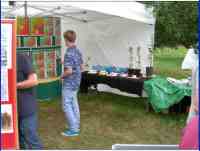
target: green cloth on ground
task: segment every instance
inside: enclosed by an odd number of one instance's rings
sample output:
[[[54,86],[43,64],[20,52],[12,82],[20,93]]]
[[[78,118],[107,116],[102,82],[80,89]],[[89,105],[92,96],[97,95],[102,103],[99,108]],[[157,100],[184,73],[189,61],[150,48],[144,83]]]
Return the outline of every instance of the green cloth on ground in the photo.
[[[185,96],[191,96],[192,91],[190,86],[185,85],[181,84],[173,84],[167,81],[167,79],[158,76],[154,78],[146,81],[144,83],[144,89],[147,93],[149,98],[149,100],[153,108],[156,112],[159,112],[165,109],[167,109],[173,105],[179,103],[184,97]]]

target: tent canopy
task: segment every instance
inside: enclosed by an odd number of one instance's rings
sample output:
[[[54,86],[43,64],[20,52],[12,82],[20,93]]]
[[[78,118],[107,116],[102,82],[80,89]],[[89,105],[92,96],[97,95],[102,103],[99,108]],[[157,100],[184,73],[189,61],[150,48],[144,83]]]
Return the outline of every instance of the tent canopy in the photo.
[[[54,1],[53,2],[49,1],[48,2],[40,1],[27,1],[27,6],[28,16],[56,16],[73,18],[81,21],[92,21],[100,19],[104,19],[105,15],[98,15],[98,13],[100,13],[108,15],[117,16],[125,18],[142,22],[150,24],[154,24],[155,20],[152,14],[152,8],[146,8],[143,4],[136,2],[89,2],[91,1],[85,2],[76,2],[70,1],[72,2],[66,2],[60,1],[58,0],[58,2]],[[8,1],[3,1],[2,4],[2,12],[3,16],[23,16],[24,14],[24,2],[19,1],[15,3],[17,4],[13,7],[9,5]]]
[[[140,49],[140,62],[142,71],[144,74],[146,66],[150,66],[152,59],[150,56],[149,47],[153,48],[154,38],[154,31],[155,19],[152,13],[152,8],[146,8],[143,4],[136,2],[89,2],[71,2],[64,2],[59,0],[52,2],[50,1],[46,2],[42,1],[32,2],[27,1],[27,14],[29,17],[46,16],[50,16],[61,17],[61,33],[69,29],[74,29],[77,33],[77,43],[80,48],[83,52],[83,55],[85,62],[90,56],[92,65],[96,64],[109,65],[119,66],[124,67],[128,67],[129,63],[129,48],[132,47],[134,51],[134,64],[138,64],[139,60],[137,60],[137,52],[138,48]],[[9,16],[24,16],[25,9],[24,8],[24,2],[17,2],[14,7],[9,6],[7,2],[2,2],[2,13],[4,17]],[[62,37],[62,57],[65,50],[64,44],[64,40]]]

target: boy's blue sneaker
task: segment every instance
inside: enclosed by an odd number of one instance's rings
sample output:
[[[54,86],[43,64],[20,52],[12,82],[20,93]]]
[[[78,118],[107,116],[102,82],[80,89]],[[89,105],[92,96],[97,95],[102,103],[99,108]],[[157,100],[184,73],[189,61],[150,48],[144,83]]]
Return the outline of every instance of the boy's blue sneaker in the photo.
[[[78,132],[70,130],[65,130],[65,131],[60,134],[64,136],[69,136],[67,137],[72,136],[78,136],[80,133],[80,131],[76,131]]]

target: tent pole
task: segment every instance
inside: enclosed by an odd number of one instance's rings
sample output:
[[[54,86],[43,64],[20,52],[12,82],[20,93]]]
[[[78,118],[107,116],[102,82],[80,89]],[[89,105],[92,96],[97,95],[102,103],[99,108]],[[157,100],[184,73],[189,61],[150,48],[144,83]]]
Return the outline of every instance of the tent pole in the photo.
[[[25,26],[25,33],[28,34],[29,34],[29,28],[30,30],[29,24],[30,26],[29,22],[28,13],[28,8],[27,1],[25,1],[24,4],[24,12]]]
[[[25,1],[24,6],[24,14],[26,18],[28,16],[27,7],[27,1]]]

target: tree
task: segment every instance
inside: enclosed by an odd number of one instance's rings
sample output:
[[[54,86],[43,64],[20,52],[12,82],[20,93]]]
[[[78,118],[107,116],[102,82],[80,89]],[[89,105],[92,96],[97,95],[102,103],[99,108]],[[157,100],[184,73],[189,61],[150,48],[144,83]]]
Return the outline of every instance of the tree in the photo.
[[[172,46],[183,45],[187,47],[191,46],[196,44],[198,39],[198,2],[192,1],[179,2],[177,1],[155,1],[157,2],[149,1],[145,1],[147,2],[143,2],[147,7],[152,6],[154,7],[154,11],[156,19],[155,32],[155,46],[159,47],[164,46]]]

